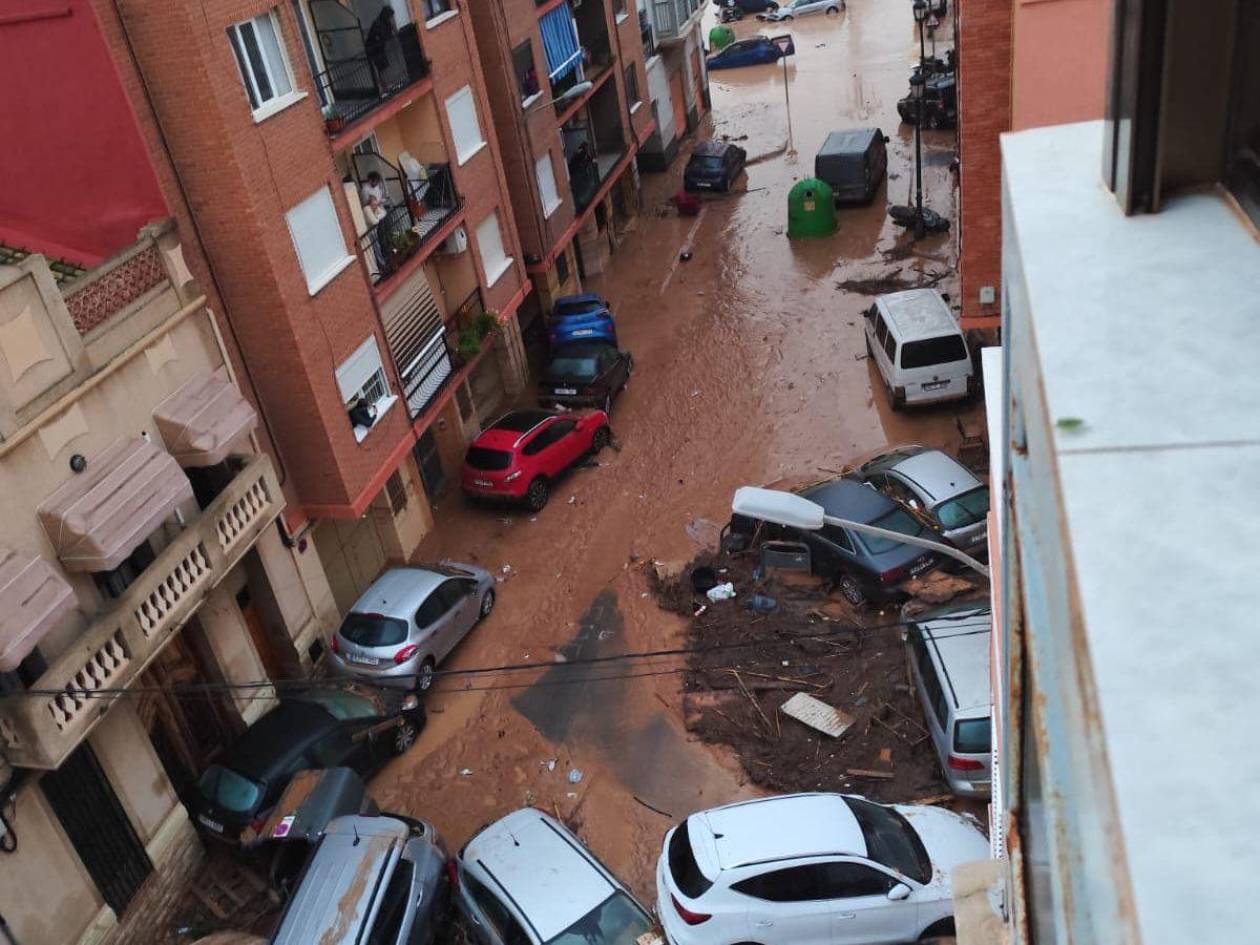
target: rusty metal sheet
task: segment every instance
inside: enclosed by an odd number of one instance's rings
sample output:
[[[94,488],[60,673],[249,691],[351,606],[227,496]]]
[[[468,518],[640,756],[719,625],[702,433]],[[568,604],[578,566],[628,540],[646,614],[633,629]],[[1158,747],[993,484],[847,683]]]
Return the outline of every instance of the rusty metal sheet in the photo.
[[[833,738],[841,736],[854,722],[852,717],[812,696],[798,692],[781,705],[781,712]]]

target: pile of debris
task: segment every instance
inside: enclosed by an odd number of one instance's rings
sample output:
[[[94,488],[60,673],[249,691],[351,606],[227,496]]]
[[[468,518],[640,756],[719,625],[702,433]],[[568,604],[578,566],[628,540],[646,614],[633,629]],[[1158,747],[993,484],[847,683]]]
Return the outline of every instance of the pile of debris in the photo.
[[[857,612],[821,579],[779,571],[759,578],[754,555],[716,556],[706,552],[685,567],[656,567],[650,579],[661,607],[689,618],[688,669],[684,676],[684,711],[687,728],[704,741],[732,746],[753,782],[773,791],[849,790],[882,801],[939,800],[945,791],[919,704],[910,687],[900,616],[895,612]],[[718,583],[712,595],[693,586],[692,574],[708,568]],[[953,586],[953,593],[971,590],[967,581]],[[733,585],[734,598],[723,593],[726,584]],[[934,594],[949,593],[933,582]]]

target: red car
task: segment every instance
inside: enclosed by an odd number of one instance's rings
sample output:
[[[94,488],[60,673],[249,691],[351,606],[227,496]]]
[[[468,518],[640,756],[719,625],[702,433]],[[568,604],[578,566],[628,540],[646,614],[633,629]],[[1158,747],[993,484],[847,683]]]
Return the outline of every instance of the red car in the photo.
[[[470,499],[504,499],[523,502],[532,510],[538,511],[547,503],[552,482],[585,456],[598,452],[609,443],[611,436],[607,414],[601,410],[561,413],[540,409],[511,411],[481,433],[468,449],[462,473],[462,489]]]

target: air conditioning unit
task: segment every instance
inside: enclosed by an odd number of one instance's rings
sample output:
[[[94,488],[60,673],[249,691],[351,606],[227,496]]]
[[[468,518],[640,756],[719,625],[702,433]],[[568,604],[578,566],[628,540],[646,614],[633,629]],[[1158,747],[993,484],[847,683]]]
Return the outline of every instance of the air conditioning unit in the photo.
[[[468,247],[468,237],[465,228],[461,226],[455,229],[442,243],[439,251],[444,254],[456,255],[465,252]]]

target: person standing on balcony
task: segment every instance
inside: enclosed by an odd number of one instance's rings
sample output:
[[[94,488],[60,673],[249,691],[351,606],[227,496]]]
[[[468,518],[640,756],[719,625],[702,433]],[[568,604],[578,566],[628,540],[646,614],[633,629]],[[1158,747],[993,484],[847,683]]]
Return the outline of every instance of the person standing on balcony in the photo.
[[[360,185],[360,199],[365,209],[374,202],[382,209],[388,208],[388,196],[381,176],[377,171],[372,171],[367,175],[366,180]]]
[[[390,87],[392,83],[389,73],[391,65],[388,46],[389,42],[397,37],[397,29],[394,12],[391,6],[385,5],[370,27],[365,39],[365,52],[376,70],[382,89]]]

